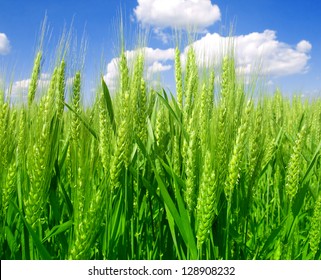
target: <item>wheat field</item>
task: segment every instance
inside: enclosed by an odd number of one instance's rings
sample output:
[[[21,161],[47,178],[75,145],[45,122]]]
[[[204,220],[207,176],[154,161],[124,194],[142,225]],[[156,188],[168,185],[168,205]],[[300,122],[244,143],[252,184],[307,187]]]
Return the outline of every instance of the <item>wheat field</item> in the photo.
[[[44,56],[41,50],[36,55],[26,102],[12,102],[10,91],[0,90],[0,259],[115,259],[191,259],[245,259],[286,260],[321,259],[320,239],[321,235],[321,161],[320,157],[321,139],[321,99],[305,100],[298,96],[287,97],[279,90],[270,95],[259,89],[254,94],[246,84],[237,78],[233,56],[225,56],[220,70],[199,71],[194,50],[190,48],[184,68],[180,58],[180,50],[176,47],[175,56],[176,94],[151,86],[144,77],[144,54],[140,52],[130,66],[124,51],[120,52],[119,67],[120,82],[115,94],[111,94],[102,77],[93,104],[85,105],[83,101],[82,69],[73,70],[72,87],[66,86],[68,64],[64,58],[57,61],[51,75],[50,84],[45,88],[39,88],[38,81],[42,72],[41,65]]]

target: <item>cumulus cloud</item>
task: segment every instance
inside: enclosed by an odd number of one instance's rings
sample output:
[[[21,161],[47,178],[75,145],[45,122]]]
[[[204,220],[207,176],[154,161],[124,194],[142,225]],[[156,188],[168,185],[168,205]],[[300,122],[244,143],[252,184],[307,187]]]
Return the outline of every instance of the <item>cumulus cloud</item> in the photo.
[[[23,102],[26,101],[28,90],[30,83],[30,79],[25,79],[16,81],[12,84],[11,91],[11,98],[13,98],[13,101]]]
[[[210,0],[138,0],[138,4],[134,11],[134,13],[138,21],[145,25],[149,25],[160,28],[172,27],[173,28],[188,28],[190,27],[202,29],[213,24],[220,19],[221,16],[219,7],[211,2]]]
[[[108,63],[107,68],[107,72],[105,76],[104,74],[104,79],[110,91],[113,92],[117,89],[117,87],[119,79],[119,70],[118,68],[119,58],[114,58]]]
[[[22,98],[26,97],[31,81],[30,77],[29,79],[24,79],[15,81],[12,85],[11,91],[11,95],[14,97]],[[45,90],[49,87],[52,75],[49,73],[41,73],[39,78],[37,88],[41,91],[42,89],[46,89]],[[66,77],[66,88],[67,90],[71,88],[73,84],[74,78],[75,77]]]
[[[255,32],[245,35],[235,36],[231,38],[223,37],[216,33],[212,34],[208,33],[202,38],[192,44],[195,50],[198,62],[200,66],[209,66],[220,62],[222,57],[229,47],[233,47],[235,54],[237,71],[247,74],[259,70],[261,74],[265,74],[273,76],[284,76],[299,73],[304,73],[307,69],[307,63],[310,57],[309,52],[312,47],[308,41],[302,40],[294,47],[277,40],[276,32],[271,30],[265,30],[263,33]],[[184,63],[188,50],[188,46],[182,55]]]
[[[10,42],[7,37],[6,34],[2,33],[0,33],[0,55],[5,55],[9,53],[11,48],[10,43]]]
[[[158,61],[155,61],[152,65],[147,68],[147,77],[150,78],[153,74],[162,72],[170,70],[173,67],[170,65],[163,64]]]
[[[293,46],[278,40],[275,31],[270,30],[266,30],[262,32],[254,32],[249,34],[230,37],[225,37],[215,33],[212,34],[208,33],[200,39],[185,48],[182,53],[181,57],[183,68],[185,65],[188,49],[193,46],[199,67],[210,67],[220,65],[223,57],[231,48],[234,50],[236,69],[239,74],[249,75],[253,73],[256,74],[269,75],[271,78],[307,72],[308,68],[308,63],[312,46],[308,41],[304,40],[300,41],[297,45]],[[126,55],[129,65],[132,65],[135,57],[137,57],[138,52],[143,52],[145,59],[145,74],[148,79],[154,75],[166,71],[170,71],[173,67],[175,52],[173,48],[163,49],[155,49],[146,47],[135,51],[127,51]],[[119,58],[114,58],[107,64],[107,74],[103,77],[112,91],[116,90],[119,80],[119,69],[118,71]]]
[[[172,48],[165,49],[165,50],[157,48],[156,49],[150,48],[144,48],[144,53],[146,57],[147,62],[150,63],[154,62],[154,61],[158,60],[162,61],[173,60],[175,55],[175,50]]]
[[[133,65],[134,60],[139,53],[143,53],[145,60],[145,67],[147,70],[147,77],[150,78],[152,74],[155,74],[161,72],[167,71],[171,69],[170,65],[163,64],[167,61],[172,61],[174,58],[174,49],[172,48],[167,49],[163,50],[158,48],[154,49],[152,48],[146,47],[136,50],[126,51],[125,53],[129,67]],[[104,78],[109,88],[112,92],[116,90],[119,82],[119,67],[118,69],[119,61],[119,57],[111,59],[107,66],[107,72]]]
[[[30,86],[31,79],[22,79],[24,80],[19,80],[14,82],[12,86],[12,95],[20,95],[27,94],[29,86]],[[38,82],[38,88],[45,88],[49,86],[51,77],[49,73],[41,73]]]
[[[307,41],[305,40],[300,41],[297,45],[296,48],[296,50],[299,52],[305,53],[309,52],[312,48],[312,45]]]

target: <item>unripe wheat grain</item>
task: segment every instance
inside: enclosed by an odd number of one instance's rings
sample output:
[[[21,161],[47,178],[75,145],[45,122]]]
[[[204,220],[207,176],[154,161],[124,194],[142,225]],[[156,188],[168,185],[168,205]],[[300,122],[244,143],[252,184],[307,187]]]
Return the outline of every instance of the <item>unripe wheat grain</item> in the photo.
[[[31,78],[31,79],[28,91],[28,103],[29,107],[30,107],[34,100],[38,82],[39,77],[40,73],[41,63],[42,57],[42,53],[43,52],[39,51],[36,56],[32,73]]]
[[[314,256],[317,252],[319,247],[321,236],[321,195],[319,195],[318,198],[315,203],[314,209],[313,216],[311,220],[311,226],[309,234],[309,239],[311,250]]]
[[[297,138],[293,147],[293,152],[291,155],[291,157],[287,166],[286,180],[285,185],[285,189],[290,201],[292,201],[298,190],[299,185],[300,171],[300,164],[301,160],[300,159],[303,142],[303,137],[305,134],[305,127],[302,127],[301,131],[298,133]]]
[[[80,98],[81,80],[81,76],[80,72],[77,72],[74,79],[73,86],[73,99],[72,97],[73,108],[78,115],[80,115]],[[71,138],[75,143],[79,140],[80,136],[80,121],[78,117],[75,113],[72,114],[71,127]]]
[[[197,202],[197,219],[198,223],[197,234],[197,245],[199,249],[204,242],[207,236],[209,229],[211,228],[214,217],[215,207],[215,198],[216,194],[215,187],[216,189],[215,178],[215,173],[212,167],[211,158],[211,153],[208,151],[206,151],[204,163],[204,167],[202,175],[198,197]]]
[[[253,102],[249,101],[246,107],[245,113],[240,126],[238,129],[238,131],[231,159],[228,166],[228,177],[226,182],[224,188],[225,195],[228,201],[231,198],[235,185],[237,185],[240,174],[240,165],[243,155],[243,148],[248,128],[248,122],[251,109],[252,103]]]

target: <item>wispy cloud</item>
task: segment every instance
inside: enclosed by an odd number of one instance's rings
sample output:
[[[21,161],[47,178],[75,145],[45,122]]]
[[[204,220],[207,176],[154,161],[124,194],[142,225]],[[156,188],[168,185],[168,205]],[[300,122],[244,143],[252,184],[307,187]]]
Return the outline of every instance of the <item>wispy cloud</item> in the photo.
[[[168,33],[164,32],[165,31],[161,28],[153,28],[153,32],[156,36],[157,38],[161,40],[164,45],[168,44],[170,39],[170,35]]]

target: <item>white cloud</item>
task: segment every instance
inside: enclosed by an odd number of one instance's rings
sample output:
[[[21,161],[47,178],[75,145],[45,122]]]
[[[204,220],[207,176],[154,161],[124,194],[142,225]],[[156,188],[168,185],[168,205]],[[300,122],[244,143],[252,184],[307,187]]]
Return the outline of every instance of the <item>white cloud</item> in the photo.
[[[13,93],[20,92],[24,92],[28,90],[30,83],[30,79],[24,79],[26,80],[22,80],[16,81],[14,82],[12,88]]]
[[[305,40],[303,40],[299,42],[296,47],[296,50],[299,52],[307,53],[308,52],[312,49],[312,45],[307,41]]]
[[[12,95],[18,95],[18,96],[22,95],[27,94],[29,86],[30,86],[31,79],[22,79],[24,80],[19,80],[14,82],[12,86]],[[41,73],[40,77],[38,81],[38,87],[39,89],[48,87],[50,83],[50,74],[48,73]]]
[[[212,34],[208,33],[199,40],[195,41],[192,45],[195,51],[198,65],[202,67],[219,66],[223,57],[232,47],[235,53],[235,63],[238,73],[248,76],[251,74],[260,74],[275,77],[284,76],[306,72],[308,69],[309,53],[312,47],[308,41],[304,40],[300,41],[295,47],[277,40],[276,31],[266,30],[263,32],[254,32],[249,34],[230,37],[224,37],[216,33]],[[126,56],[128,61],[128,65],[133,65],[134,60],[137,56],[138,52],[143,52],[145,59],[145,73],[148,80],[155,74],[166,71],[170,71],[173,67],[175,52],[174,48],[162,49],[155,49],[146,47],[138,50],[126,51]],[[115,91],[119,82],[119,72],[118,70],[119,58],[114,58],[107,64],[107,72],[104,77],[107,84],[111,91]],[[191,45],[188,45],[181,54],[182,64],[184,68],[188,50]]]
[[[153,73],[161,72],[166,71],[171,69],[173,67],[170,65],[165,65],[157,61],[155,61],[152,65],[148,67],[148,72]]]
[[[20,80],[14,82],[12,85],[12,96],[16,96],[18,97],[25,96],[28,92],[31,80],[30,78],[26,79]],[[49,87],[50,83],[52,77],[50,73],[41,73],[38,81],[37,88],[41,91],[42,89],[46,89],[45,90]],[[67,90],[71,88],[73,84],[74,78],[75,77],[66,77],[65,81]]]
[[[162,72],[170,70],[172,67],[171,65],[167,65],[163,64],[158,61],[155,61],[152,65],[147,68],[147,76],[148,78],[152,77],[153,74]]]
[[[30,84],[30,79],[23,79],[25,80],[20,80],[16,81],[12,84],[11,91],[11,97],[14,102],[25,102],[26,100],[27,95],[29,86]],[[8,89],[7,89],[8,91],[10,90]]]
[[[147,70],[147,77],[150,77],[151,74],[153,74],[166,71],[170,69],[169,66],[171,65],[165,65],[164,62],[173,60],[175,51],[171,48],[163,50],[158,48],[156,49],[147,47],[136,50],[126,51],[125,53],[129,67],[130,69],[133,64],[134,60],[140,52],[144,54],[145,63],[145,67]],[[113,92],[116,90],[119,82],[119,71],[118,67],[119,63],[119,58],[114,58],[107,64],[107,72],[104,78],[107,84],[110,91]]]
[[[9,53],[11,48],[10,43],[10,42],[7,37],[6,34],[2,33],[0,33],[0,55],[5,55]]]
[[[40,76],[40,80],[44,81],[45,80],[50,80],[51,76],[50,73],[41,73]]]
[[[274,86],[275,85],[274,81],[270,80],[267,82],[267,86]]]
[[[161,40],[163,43],[164,44],[168,44],[170,37],[170,35],[164,32],[162,28],[153,28],[153,31],[157,38]]]
[[[262,33],[255,32],[245,35],[235,36],[231,38],[227,37],[223,37],[216,33],[212,34],[207,34],[202,38],[192,44],[195,50],[199,66],[207,66],[219,63],[222,57],[229,47],[233,46],[235,53],[237,70],[242,73],[248,74],[259,70],[261,74],[265,74],[273,76],[284,76],[299,73],[304,73],[307,69],[307,63],[310,57],[309,52],[312,47],[310,43],[304,40],[298,43],[295,49],[287,44],[277,40],[276,32],[271,30],[266,30]],[[188,46],[184,52],[182,57],[184,63],[188,50]]]
[[[50,85],[51,75],[50,73],[41,73],[37,84],[39,88],[45,88],[49,86]],[[30,83],[30,79],[26,79],[28,80],[24,80],[16,82],[16,83],[20,83],[21,82],[25,84],[28,87]],[[66,84],[68,84],[70,79],[71,78],[67,78],[66,80]]]
[[[202,29],[213,24],[220,19],[221,16],[219,8],[217,5],[212,4],[210,0],[138,0],[138,6],[133,10],[138,21],[145,25],[151,25],[155,27],[166,28],[166,27],[179,28],[195,28]]]
[[[118,82],[119,78],[119,74],[118,65],[119,60],[118,58],[114,58],[108,63],[107,68],[107,72],[105,76],[104,75],[104,79],[110,91],[113,92],[117,89]]]
[[[144,52],[146,57],[147,63],[151,63],[155,61],[162,61],[173,60],[175,55],[175,50],[172,48],[165,49],[165,50],[157,48],[156,49],[150,48],[144,48]]]

